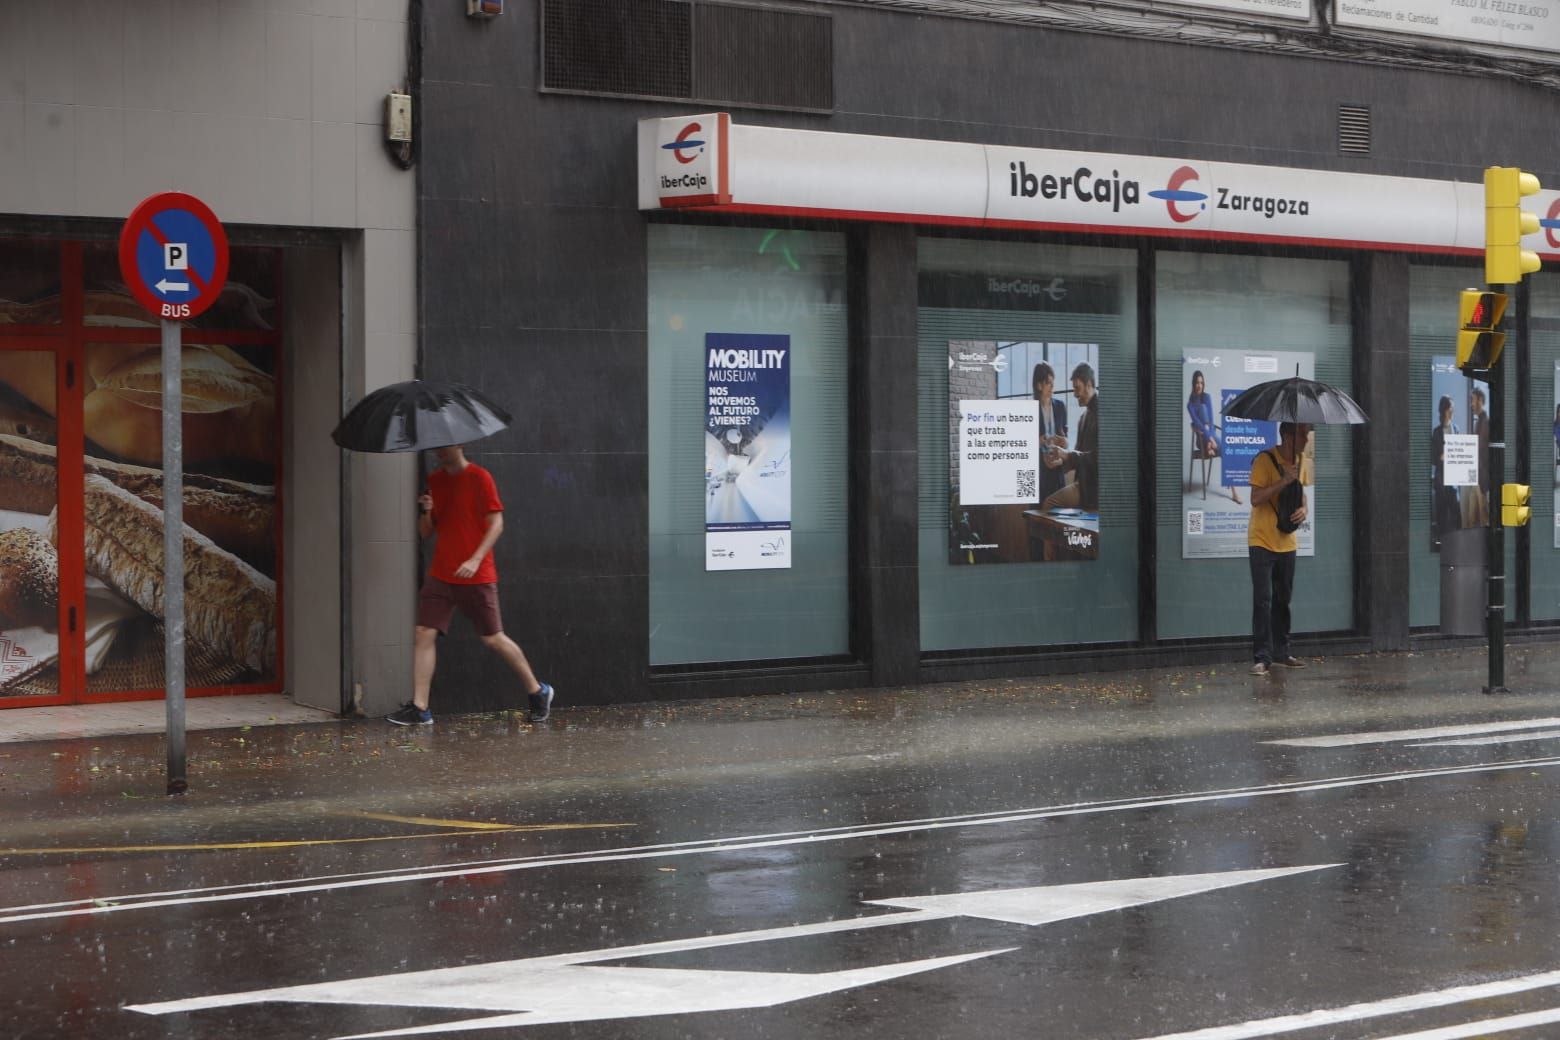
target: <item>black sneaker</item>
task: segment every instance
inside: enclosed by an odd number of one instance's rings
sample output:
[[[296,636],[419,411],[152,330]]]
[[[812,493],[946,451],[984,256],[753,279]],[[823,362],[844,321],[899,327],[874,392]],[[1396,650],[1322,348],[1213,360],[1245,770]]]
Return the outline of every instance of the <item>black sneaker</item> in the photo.
[[[433,717],[430,710],[424,709],[418,709],[413,703],[407,703],[400,709],[385,717],[387,721],[393,724],[404,726],[429,725],[433,724]]]
[[[529,711],[529,722],[539,722],[547,720],[550,715],[550,709],[555,693],[555,689],[544,681],[537,692],[528,695]]]

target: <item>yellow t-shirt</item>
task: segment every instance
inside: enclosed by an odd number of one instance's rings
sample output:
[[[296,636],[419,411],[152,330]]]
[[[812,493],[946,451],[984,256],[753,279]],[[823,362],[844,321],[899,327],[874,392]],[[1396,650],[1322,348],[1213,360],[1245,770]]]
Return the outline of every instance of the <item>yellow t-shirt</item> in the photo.
[[[1278,531],[1275,499],[1271,499],[1259,506],[1253,505],[1248,524],[1248,546],[1259,546],[1276,553],[1296,552],[1298,544],[1295,532],[1285,533]],[[1282,474],[1274,463],[1272,451],[1264,451],[1253,461],[1249,482],[1252,491],[1282,481]]]

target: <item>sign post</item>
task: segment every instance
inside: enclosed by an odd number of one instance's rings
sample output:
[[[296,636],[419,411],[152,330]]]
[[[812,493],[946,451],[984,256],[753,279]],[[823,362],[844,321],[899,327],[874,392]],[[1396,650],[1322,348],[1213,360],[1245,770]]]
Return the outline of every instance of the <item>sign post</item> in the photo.
[[[184,566],[183,561],[182,322],[200,315],[220,297],[227,276],[229,256],[225,230],[207,205],[188,193],[168,192],[149,196],[132,211],[119,236],[120,271],[133,296],[161,322],[163,509],[164,538],[163,603],[168,794],[182,794],[187,788],[186,767]]]

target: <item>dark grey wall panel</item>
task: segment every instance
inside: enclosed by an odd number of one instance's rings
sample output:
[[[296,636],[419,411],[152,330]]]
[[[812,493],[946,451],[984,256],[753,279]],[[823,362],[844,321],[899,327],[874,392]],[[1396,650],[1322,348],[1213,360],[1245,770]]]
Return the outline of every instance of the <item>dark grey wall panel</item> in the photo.
[[[540,93],[536,4],[514,4],[497,20],[467,20],[459,3],[427,5],[419,112],[422,362],[426,375],[467,380],[489,388],[516,412],[515,428],[479,447],[477,457],[495,470],[510,509],[510,527],[497,551],[510,630],[563,692],[564,705],[651,697],[648,673],[645,222],[636,209],[635,123],[639,118],[705,111],[710,107]],[[857,133],[1154,155],[1474,181],[1488,161],[1518,165],[1560,182],[1560,143],[1539,131],[1553,108],[1552,95],[1520,84],[1415,70],[833,5],[835,114],[730,109],[736,122]],[[724,691],[903,679],[915,654],[915,590],[913,498],[914,429],[859,395],[853,512],[862,516],[855,591],[868,609],[854,619],[860,670],[704,684]],[[1364,631],[1379,646],[1398,645],[1405,623],[1407,568],[1393,555],[1396,491],[1408,478],[1395,428],[1407,430],[1402,348],[1393,329],[1407,308],[1401,259],[1368,267],[1371,311],[1356,328],[1379,430],[1366,436],[1372,522],[1362,596],[1377,619]],[[873,305],[870,321],[853,322],[853,349],[872,361],[914,355],[913,299],[900,311],[915,233],[900,229],[878,235],[878,259],[865,273],[888,281],[857,287]],[[474,708],[497,706],[512,683],[463,626],[446,644],[438,682],[441,704]],[[1373,155],[1338,155],[1336,115],[1342,101],[1372,108]],[[923,679],[1033,671],[1034,661],[921,666]],[[911,253],[890,263],[887,246]]]

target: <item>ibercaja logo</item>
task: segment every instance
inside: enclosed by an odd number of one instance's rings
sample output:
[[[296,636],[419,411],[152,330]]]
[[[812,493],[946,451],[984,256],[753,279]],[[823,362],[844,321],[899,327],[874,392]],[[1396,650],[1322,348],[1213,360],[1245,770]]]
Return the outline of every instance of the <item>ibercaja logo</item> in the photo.
[[[727,146],[729,131],[729,116],[724,112],[666,119],[661,122],[656,184],[662,207],[718,205],[729,202]]]

